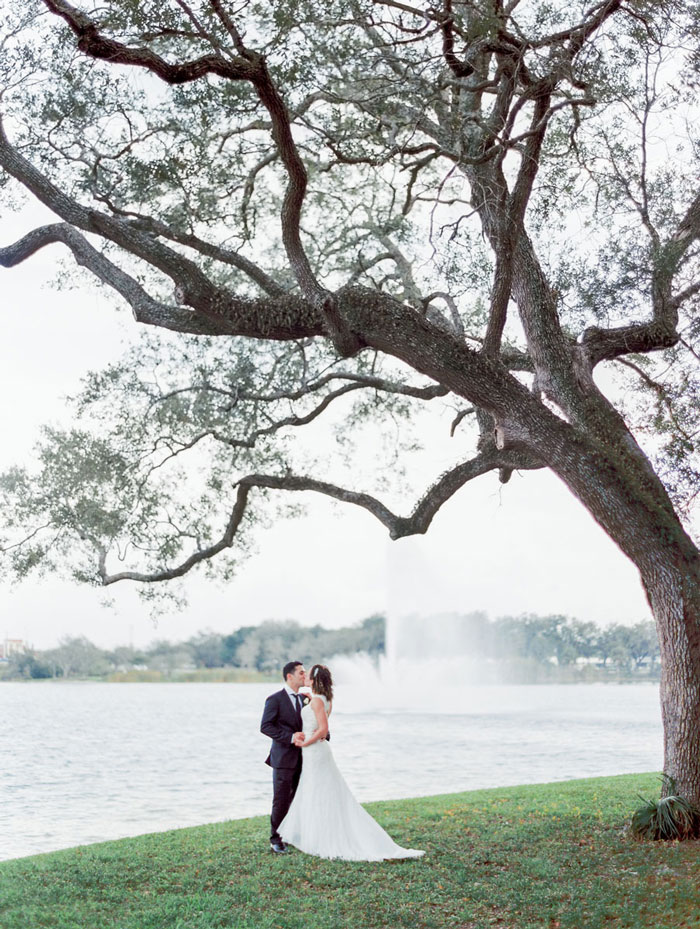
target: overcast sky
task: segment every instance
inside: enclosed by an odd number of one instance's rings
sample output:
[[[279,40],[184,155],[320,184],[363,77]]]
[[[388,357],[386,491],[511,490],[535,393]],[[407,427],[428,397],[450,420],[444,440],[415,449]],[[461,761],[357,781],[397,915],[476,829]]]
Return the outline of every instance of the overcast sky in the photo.
[[[157,628],[130,586],[115,585],[108,590],[114,605],[104,606],[105,592],[54,580],[2,587],[0,599],[0,635],[21,638],[39,648],[51,647],[64,635],[85,635],[101,646],[132,642],[143,645],[155,638],[182,639],[206,628],[224,632],[270,618],[289,618],[331,626],[350,624],[378,611],[405,613],[485,610],[492,616],[523,613],[561,613],[600,623],[637,621],[650,615],[636,570],[557,479],[546,471],[516,475],[502,488],[491,474],[467,485],[437,516],[428,534],[391,543],[384,528],[368,513],[311,496],[307,515],[259,533],[257,554],[245,563],[236,579],[223,588],[194,575],[188,578],[189,607],[160,618]],[[1,269],[3,338],[0,342],[0,469],[28,459],[40,425],[64,417],[63,396],[75,391],[87,370],[117,359],[137,329],[126,310],[116,311],[104,291],[58,290],[52,282],[62,247],[53,246],[13,270]],[[27,217],[0,216],[0,244],[7,245],[29,228]],[[440,451],[436,449],[435,477],[441,472]]]

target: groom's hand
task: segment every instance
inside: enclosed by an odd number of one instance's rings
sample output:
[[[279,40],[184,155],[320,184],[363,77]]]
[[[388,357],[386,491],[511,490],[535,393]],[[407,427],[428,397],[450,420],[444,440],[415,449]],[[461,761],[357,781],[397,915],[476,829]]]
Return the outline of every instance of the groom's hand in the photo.
[[[293,744],[297,747],[301,747],[303,742],[305,741],[305,734],[302,732],[294,733],[293,740]]]

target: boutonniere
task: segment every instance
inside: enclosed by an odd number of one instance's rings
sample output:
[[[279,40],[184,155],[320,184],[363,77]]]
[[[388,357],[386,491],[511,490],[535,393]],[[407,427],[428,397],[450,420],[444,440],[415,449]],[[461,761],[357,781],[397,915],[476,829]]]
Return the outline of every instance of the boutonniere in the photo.
[[[303,694],[302,695],[302,703],[304,706],[309,704],[310,702],[310,696]]]

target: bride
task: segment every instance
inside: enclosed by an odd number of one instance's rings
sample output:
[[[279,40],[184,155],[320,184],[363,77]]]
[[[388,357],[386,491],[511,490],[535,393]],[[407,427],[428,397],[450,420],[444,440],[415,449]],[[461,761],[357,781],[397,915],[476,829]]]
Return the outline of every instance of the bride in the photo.
[[[332,710],[333,693],[331,673],[327,667],[315,663],[304,682],[312,689],[311,699],[301,710],[304,738],[302,743],[303,761],[300,780],[290,808],[278,829],[282,839],[304,852],[326,858],[362,861],[374,861],[422,856],[424,851],[399,847],[355,799],[336,765],[326,736],[328,732],[328,718]]]

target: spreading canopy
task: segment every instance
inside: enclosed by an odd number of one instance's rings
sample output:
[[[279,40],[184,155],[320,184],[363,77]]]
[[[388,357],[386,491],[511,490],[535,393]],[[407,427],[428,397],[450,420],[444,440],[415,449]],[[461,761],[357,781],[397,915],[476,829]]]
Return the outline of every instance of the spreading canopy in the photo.
[[[697,190],[697,8],[682,2],[553,4],[528,0],[420,3],[385,0],[248,2],[236,8],[224,0],[184,2],[20,0],[7,4],[0,61],[0,168],[6,201],[27,190],[56,216],[0,251],[0,264],[11,267],[55,245],[129,307],[137,322],[159,329],[120,364],[90,378],[76,405],[80,421],[72,432],[46,431],[36,468],[11,470],[1,481],[9,524],[3,545],[15,572],[69,565],[78,578],[107,585],[121,579],[170,580],[201,564],[233,563],[215,556],[241,550],[259,502],[282,491],[313,491],[366,508],[396,537],[426,531],[436,511],[467,481],[494,470],[506,482],[513,469],[553,468],[630,556],[640,547],[610,500],[636,494],[647,528],[665,511],[667,490],[684,512],[697,493],[700,196]],[[427,403],[442,405],[454,434],[454,464],[404,516],[387,505],[385,473],[363,473],[362,423],[379,417],[395,451],[411,447],[410,423]],[[345,458],[329,463],[302,435],[330,416]],[[592,377],[604,367],[605,397]],[[599,504],[585,496],[595,482]]]

